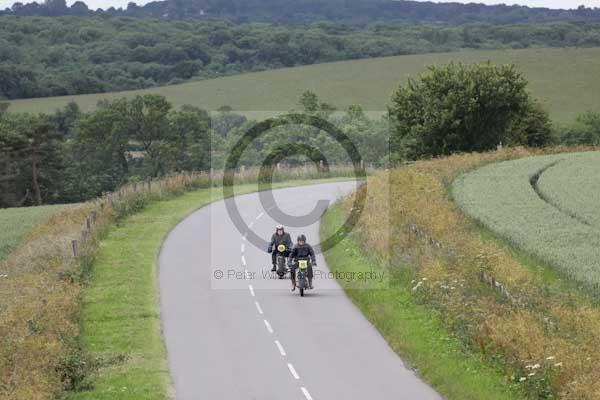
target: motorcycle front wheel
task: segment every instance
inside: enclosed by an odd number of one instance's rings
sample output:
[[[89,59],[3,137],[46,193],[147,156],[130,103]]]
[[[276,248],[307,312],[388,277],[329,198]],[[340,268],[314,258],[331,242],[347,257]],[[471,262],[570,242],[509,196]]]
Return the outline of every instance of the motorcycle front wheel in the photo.
[[[299,290],[300,292],[300,296],[303,297],[304,297],[304,288],[300,288]]]

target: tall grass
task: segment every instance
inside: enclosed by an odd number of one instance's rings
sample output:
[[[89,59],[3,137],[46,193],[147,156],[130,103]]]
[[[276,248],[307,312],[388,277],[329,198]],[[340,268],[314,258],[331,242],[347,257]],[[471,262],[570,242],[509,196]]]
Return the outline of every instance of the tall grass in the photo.
[[[17,247],[23,238],[33,227],[33,226],[43,222],[48,218],[66,206],[60,205],[48,205],[50,206],[28,207],[23,207],[4,209],[0,209],[0,227],[3,227],[0,231],[0,260],[4,259],[11,251]]]
[[[95,362],[81,348],[77,339],[80,332],[81,295],[86,283],[86,277],[103,234],[110,224],[142,209],[151,202],[171,198],[190,190],[218,186],[222,179],[222,172],[215,171],[212,176],[206,173],[183,173],[162,179],[128,184],[116,191],[89,202],[66,209],[54,215],[47,221],[34,227],[23,243],[0,264],[0,399],[52,399],[65,390],[81,389],[89,386],[88,375]],[[257,183],[258,169],[246,169],[237,175],[236,182]],[[304,171],[285,169],[277,172],[274,181],[305,177]],[[316,176],[326,177],[349,170],[340,166],[339,170],[332,169]]]
[[[580,150],[560,148],[543,151],[533,151],[522,149],[507,149],[492,153],[457,155],[447,158],[419,162],[384,173],[370,179],[366,205],[358,229],[365,252],[383,254],[392,269],[408,268],[405,272],[412,275],[411,291],[416,299],[438,309],[448,327],[463,341],[492,363],[504,366],[507,379],[518,384],[531,398],[600,399],[600,347],[600,308],[595,297],[556,275],[551,269],[494,237],[461,212],[450,196],[450,186],[457,176],[489,163],[546,153]]]

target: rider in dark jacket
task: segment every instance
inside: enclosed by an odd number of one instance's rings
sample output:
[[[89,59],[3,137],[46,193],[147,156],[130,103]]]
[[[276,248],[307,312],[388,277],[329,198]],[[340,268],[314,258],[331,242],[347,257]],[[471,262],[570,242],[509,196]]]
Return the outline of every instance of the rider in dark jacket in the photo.
[[[289,263],[291,266],[292,292],[296,289],[296,269],[298,264],[297,260],[309,260],[308,267],[308,272],[309,288],[313,290],[312,280],[313,282],[313,266],[317,266],[314,250],[306,241],[306,236],[302,234],[297,237],[297,243],[292,250],[289,259]]]
[[[272,236],[271,241],[268,247],[267,252],[272,254],[272,272],[276,272],[276,251],[272,251],[280,244],[284,244],[286,247],[286,251],[282,255],[287,258],[293,245],[290,235],[284,231],[284,227],[281,225],[277,225],[275,233]]]

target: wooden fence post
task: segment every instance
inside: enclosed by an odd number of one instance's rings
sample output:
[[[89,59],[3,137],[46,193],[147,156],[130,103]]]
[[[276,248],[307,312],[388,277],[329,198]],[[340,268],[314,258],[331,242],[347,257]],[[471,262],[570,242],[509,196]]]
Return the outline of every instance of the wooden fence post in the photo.
[[[73,257],[77,259],[79,257],[78,246],[78,241],[76,240],[72,240],[72,249]]]

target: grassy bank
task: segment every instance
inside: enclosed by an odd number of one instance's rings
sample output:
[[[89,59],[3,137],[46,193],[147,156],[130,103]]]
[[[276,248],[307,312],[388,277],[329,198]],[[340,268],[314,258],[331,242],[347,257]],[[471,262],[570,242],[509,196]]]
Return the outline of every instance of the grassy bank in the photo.
[[[110,193],[100,198],[55,212],[44,222],[36,224],[23,238],[20,243],[0,264],[0,399],[55,399],[63,393],[88,386],[90,368],[96,364],[82,349],[77,339],[80,334],[81,300],[87,274],[96,254],[100,238],[110,225],[142,209],[146,205],[161,199],[167,199],[199,187],[209,187],[210,183],[206,174],[177,174],[137,186],[127,184],[116,193]],[[6,210],[10,215],[13,210]]]
[[[410,277],[397,282],[406,286],[423,305],[437,311],[444,327],[487,364],[501,367],[506,380],[519,388],[528,398],[597,399],[600,395],[600,368],[596,362],[600,357],[600,312],[596,296],[569,282],[533,257],[514,251],[513,244],[501,240],[482,229],[480,224],[464,214],[451,197],[451,185],[458,176],[490,163],[546,154],[587,150],[582,148],[555,148],[542,150],[511,149],[481,154],[465,154],[419,162],[380,174],[370,179],[363,214],[355,230],[363,251],[381,255],[393,271],[401,271]],[[506,215],[507,223],[522,223],[513,215]],[[349,204],[344,203],[343,210],[349,212]]]
[[[110,228],[100,242],[88,285],[84,290],[84,298],[81,343],[99,366],[91,378],[91,389],[70,393],[67,399],[162,399],[171,397],[170,381],[162,335],[159,311],[157,272],[157,255],[164,239],[170,230],[187,215],[206,204],[222,198],[222,190],[218,188],[196,190],[168,200],[150,203],[140,212],[131,215]],[[341,179],[329,179],[316,181],[304,180],[277,183],[272,186],[277,187],[326,182]],[[236,185],[236,193],[240,194],[258,190],[256,184]]]
[[[349,297],[382,334],[394,350],[416,369],[419,374],[439,392],[447,398],[460,400],[477,399],[520,399],[525,398],[514,385],[509,383],[501,370],[484,362],[477,354],[471,351],[446,328],[438,311],[423,304],[411,289],[411,276],[402,269],[391,270],[384,266],[383,261],[361,251],[356,241],[356,235],[351,234],[325,254],[329,268],[333,271],[340,272],[379,271],[390,275],[386,286],[378,288],[366,287],[357,287],[357,283],[340,282]],[[338,205],[328,210],[321,222],[321,237],[328,237],[336,231],[343,221],[342,208]]]
[[[61,210],[67,206],[61,205],[48,205],[50,206],[27,207],[0,209],[0,227],[3,227],[0,231],[0,261],[4,259],[8,254],[18,246],[25,235],[36,225],[48,220],[52,215]]]

